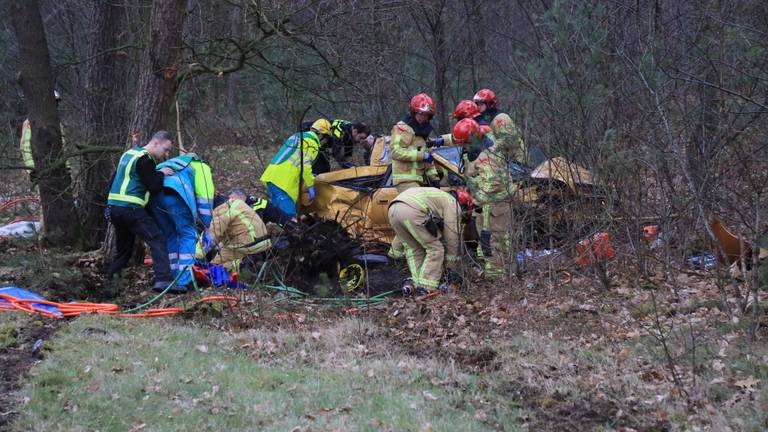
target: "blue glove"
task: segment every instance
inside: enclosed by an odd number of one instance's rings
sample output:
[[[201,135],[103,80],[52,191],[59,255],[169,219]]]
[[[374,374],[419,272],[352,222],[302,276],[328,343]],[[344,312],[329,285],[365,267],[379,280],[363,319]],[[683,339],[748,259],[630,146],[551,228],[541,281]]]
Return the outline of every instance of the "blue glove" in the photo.
[[[434,159],[431,153],[430,152],[426,152],[424,153],[423,162],[428,163],[434,161]]]
[[[278,250],[283,250],[287,249],[290,245],[289,241],[286,239],[278,239],[280,240],[276,240],[273,244],[273,248],[277,249]]]
[[[437,137],[432,140],[433,144],[433,147],[439,147],[443,145],[445,141],[443,137]]]
[[[309,199],[310,201],[314,201],[315,197],[315,190],[313,186],[312,186],[308,188]]]
[[[206,252],[206,253],[210,251],[213,245],[212,243],[212,239],[210,235],[207,231],[204,231],[202,235],[201,242],[201,246],[204,252]]]

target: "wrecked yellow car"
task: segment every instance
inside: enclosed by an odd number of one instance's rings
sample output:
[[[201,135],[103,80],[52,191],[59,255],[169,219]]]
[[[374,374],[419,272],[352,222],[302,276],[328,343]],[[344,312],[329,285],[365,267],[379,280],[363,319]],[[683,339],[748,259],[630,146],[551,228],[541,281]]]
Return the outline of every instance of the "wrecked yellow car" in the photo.
[[[315,177],[316,198],[311,204],[302,207],[301,213],[323,220],[334,221],[353,237],[366,241],[388,243],[393,239],[394,233],[388,221],[388,206],[399,193],[392,184],[391,165],[380,166],[361,166],[324,173]],[[545,213],[548,221],[565,221],[569,213],[569,205],[580,201],[579,197],[595,195],[596,186],[593,176],[588,170],[562,158],[554,158],[543,162],[533,169],[516,164],[509,165],[513,180],[518,184],[514,202],[515,209],[533,220],[538,219]],[[463,174],[462,147],[441,147],[433,151],[436,166],[442,173],[442,189],[450,190],[467,186]],[[552,231],[552,229],[541,228],[541,220],[529,225],[535,231]],[[553,232],[539,232],[539,236],[553,235]],[[466,237],[473,238],[475,232],[469,232]],[[305,193],[302,202],[307,202]]]

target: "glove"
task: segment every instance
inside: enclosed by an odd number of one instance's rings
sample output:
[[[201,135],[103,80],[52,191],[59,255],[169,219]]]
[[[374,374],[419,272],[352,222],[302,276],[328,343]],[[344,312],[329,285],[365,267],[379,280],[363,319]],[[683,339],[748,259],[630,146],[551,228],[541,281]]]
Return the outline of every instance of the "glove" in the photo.
[[[426,152],[424,153],[423,162],[428,163],[432,162],[435,160],[430,152]]]
[[[434,180],[430,180],[430,186],[436,188],[440,188],[440,180],[438,179]]]
[[[444,143],[445,142],[444,138],[440,137],[435,138],[428,141],[428,146],[438,148],[436,147],[441,147]]]
[[[201,242],[201,246],[203,250],[207,253],[208,252],[212,249],[213,245],[212,239],[210,235],[206,230],[202,235]]]
[[[108,205],[104,210],[104,214],[103,212],[105,219],[109,222],[111,222],[111,209]]]
[[[311,203],[315,198],[315,191],[314,186],[312,186],[308,188],[309,199]]]
[[[279,239],[273,243],[273,248],[279,250],[283,250],[287,249],[290,245],[289,241],[286,239]]]

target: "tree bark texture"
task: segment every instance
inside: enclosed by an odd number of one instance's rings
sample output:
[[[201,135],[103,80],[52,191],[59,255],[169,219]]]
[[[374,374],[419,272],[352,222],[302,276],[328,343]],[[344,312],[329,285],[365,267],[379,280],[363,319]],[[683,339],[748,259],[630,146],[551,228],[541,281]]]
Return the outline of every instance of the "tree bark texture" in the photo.
[[[182,40],[182,34],[186,2],[185,0],[154,0],[150,20],[150,35],[146,51],[142,58],[138,87],[134,103],[132,120],[129,129],[128,146],[145,144],[155,131],[172,129],[169,120],[177,86],[176,78],[180,67]]]
[[[227,75],[227,108],[230,115],[236,115],[239,111],[239,84],[240,80],[238,75],[236,72]],[[242,9],[240,5],[233,5],[229,17],[230,35],[233,40],[240,40],[242,35]]]
[[[79,229],[72,195],[70,174],[62,158],[62,144],[59,117],[53,93],[53,80],[47,41],[37,0],[10,2],[10,13],[20,52],[21,85],[26,99],[32,133],[31,148],[38,178],[44,226],[42,238],[45,244],[60,246],[74,246],[79,236]]]
[[[90,46],[90,62],[86,79],[85,122],[86,126],[84,135],[88,144],[92,146],[114,147],[123,141],[127,124],[126,87],[128,62],[126,53],[114,50],[125,42],[120,38],[125,36],[125,8],[111,2],[93,1],[93,15],[91,21],[93,36]],[[98,248],[105,235],[107,224],[103,214],[111,178],[118,155],[108,152],[87,154],[83,156],[83,174],[85,178],[81,186],[81,218],[84,228],[84,246],[88,249]]]

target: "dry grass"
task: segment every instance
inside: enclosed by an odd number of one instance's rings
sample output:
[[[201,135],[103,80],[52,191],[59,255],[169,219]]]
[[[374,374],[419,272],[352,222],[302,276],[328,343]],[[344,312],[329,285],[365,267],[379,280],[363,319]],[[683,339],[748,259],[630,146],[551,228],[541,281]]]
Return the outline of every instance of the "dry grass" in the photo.
[[[355,320],[344,320],[330,327],[307,332],[255,331],[233,335],[182,325],[175,321],[126,321],[101,317],[86,317],[71,324],[50,342],[50,356],[36,369],[22,393],[26,402],[16,425],[17,430],[389,430],[518,430],[515,406],[477,383],[477,377],[461,373],[441,361],[409,357],[377,336],[377,330]],[[488,413],[477,405],[493,403],[496,411]]]

